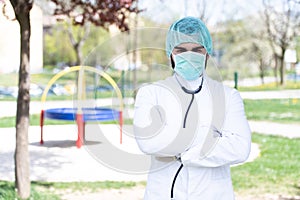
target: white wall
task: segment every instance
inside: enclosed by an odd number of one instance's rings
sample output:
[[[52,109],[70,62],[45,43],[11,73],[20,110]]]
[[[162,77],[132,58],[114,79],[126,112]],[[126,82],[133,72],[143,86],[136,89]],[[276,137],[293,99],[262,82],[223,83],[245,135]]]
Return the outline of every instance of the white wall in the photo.
[[[18,71],[20,63],[20,28],[18,22],[15,20],[8,20],[0,11],[0,73],[5,73],[14,72]],[[43,66],[43,14],[41,9],[37,6],[33,6],[30,15],[31,27],[30,50],[30,66],[31,72],[37,72],[42,70]],[[7,3],[6,9],[6,13],[10,19],[13,19],[14,17],[13,11],[9,1],[5,0]],[[1,12],[3,4],[0,3]]]

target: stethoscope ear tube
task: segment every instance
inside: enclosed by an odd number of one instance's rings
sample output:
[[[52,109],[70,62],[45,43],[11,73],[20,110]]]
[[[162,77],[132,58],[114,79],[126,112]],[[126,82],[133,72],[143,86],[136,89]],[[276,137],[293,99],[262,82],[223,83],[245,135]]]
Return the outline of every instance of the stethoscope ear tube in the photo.
[[[201,91],[202,87],[202,83],[197,90],[189,90],[182,86],[183,87],[181,87],[184,92],[190,94],[194,94],[192,95],[196,94]]]
[[[192,98],[190,102],[186,112],[185,115],[183,124],[183,128],[186,128],[186,121],[188,113],[193,102],[194,98],[194,94],[192,94]]]

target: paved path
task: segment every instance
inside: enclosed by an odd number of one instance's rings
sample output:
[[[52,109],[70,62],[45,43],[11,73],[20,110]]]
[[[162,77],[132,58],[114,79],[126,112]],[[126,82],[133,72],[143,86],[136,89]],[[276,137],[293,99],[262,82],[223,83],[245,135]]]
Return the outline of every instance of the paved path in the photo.
[[[29,146],[31,165],[31,180],[42,181],[102,181],[106,180],[125,181],[142,181],[146,180],[146,174],[136,175],[118,172],[103,165],[95,159],[93,155],[89,153],[89,145],[96,145],[92,143],[87,143],[86,147],[80,149],[76,148],[75,143],[77,136],[77,130],[76,125],[53,125],[44,127],[44,135],[45,145],[39,145],[40,137],[40,128],[37,126],[31,126],[29,130]],[[14,162],[13,157],[15,146],[15,128],[0,128],[0,139],[0,179],[14,181]],[[283,125],[266,122],[256,122],[250,121],[250,126],[253,132],[278,135],[282,135],[289,138],[300,138],[300,125]],[[130,152],[139,154],[140,152],[133,138],[123,135],[123,145],[118,145],[119,130],[117,126],[113,125],[101,125],[102,129],[105,135],[112,144],[121,149]],[[259,148],[257,144],[252,144],[252,150],[248,162],[253,161],[259,154]],[[132,127],[128,126],[124,128],[128,130]],[[87,128],[91,127],[95,125],[87,125]]]
[[[103,181],[107,180],[116,181],[141,181],[146,180],[146,174],[135,175],[118,172],[110,168],[103,165],[94,158],[93,154],[90,154],[90,147],[101,144],[101,142],[87,142],[87,145],[82,147],[79,149],[74,145],[77,138],[77,129],[76,125],[57,125],[53,126],[44,126],[44,145],[40,145],[40,126],[31,126],[29,130],[29,146],[31,170],[31,180],[35,181],[61,181],[65,182],[72,181]],[[0,128],[0,139],[0,180],[5,180],[14,181],[14,161],[13,156],[15,148],[15,128]],[[123,143],[121,147],[119,141],[119,130],[117,126],[113,125],[103,125],[101,128],[109,140],[113,145],[120,145],[117,148],[122,148],[132,152],[140,153],[135,143],[123,134]],[[86,130],[90,128],[95,125],[87,125]],[[111,151],[106,153],[110,155]]]
[[[251,121],[249,122],[252,132],[255,132],[264,134],[281,136],[289,138],[300,138],[300,121],[299,124],[281,124],[272,122],[256,121]]]

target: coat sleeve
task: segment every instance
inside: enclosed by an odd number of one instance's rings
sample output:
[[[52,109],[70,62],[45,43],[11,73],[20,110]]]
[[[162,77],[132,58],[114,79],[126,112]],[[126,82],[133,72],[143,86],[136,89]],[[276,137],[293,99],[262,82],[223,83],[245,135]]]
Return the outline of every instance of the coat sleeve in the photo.
[[[245,161],[248,157],[250,152],[251,144],[251,131],[246,118],[245,114],[243,101],[239,94],[237,90],[231,90],[230,93],[229,102],[227,106],[226,111],[224,122],[222,130],[218,130],[219,138],[216,144],[212,150],[205,157],[200,157],[200,154],[202,146],[200,145],[196,145],[187,151],[181,154],[181,160],[185,166],[211,167],[215,167],[240,163]]]
[[[179,130],[178,129],[179,123],[176,123],[176,121],[181,120],[176,116],[178,115],[174,116],[174,110],[169,109],[178,107],[175,101],[170,100],[167,107],[159,103],[158,102],[158,96],[161,95],[161,99],[165,99],[169,98],[167,92],[163,90],[157,86],[153,85],[146,85],[148,86],[141,87],[138,92],[136,98],[134,110],[134,119],[133,121],[135,138],[139,147],[142,152],[156,156],[165,157],[170,157],[176,155],[183,150],[175,147],[172,143],[176,136],[175,132]]]

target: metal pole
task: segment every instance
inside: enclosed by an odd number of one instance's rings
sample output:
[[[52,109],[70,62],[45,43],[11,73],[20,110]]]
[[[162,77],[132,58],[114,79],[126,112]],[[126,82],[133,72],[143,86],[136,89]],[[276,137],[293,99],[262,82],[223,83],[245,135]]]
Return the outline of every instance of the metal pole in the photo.
[[[234,72],[234,88],[237,89],[238,89],[238,72]]]
[[[136,17],[135,15],[134,24],[134,28],[135,26],[133,41],[134,39],[133,43],[134,41],[133,48],[133,61],[134,65],[133,72],[133,88],[135,89],[137,86],[137,50],[136,52],[137,46],[138,34],[137,34],[138,18],[138,12],[136,12]],[[137,3],[136,8],[137,10],[136,11],[138,10],[138,0],[136,0],[136,5]]]

